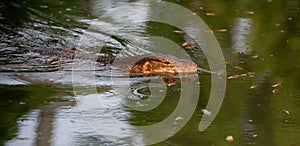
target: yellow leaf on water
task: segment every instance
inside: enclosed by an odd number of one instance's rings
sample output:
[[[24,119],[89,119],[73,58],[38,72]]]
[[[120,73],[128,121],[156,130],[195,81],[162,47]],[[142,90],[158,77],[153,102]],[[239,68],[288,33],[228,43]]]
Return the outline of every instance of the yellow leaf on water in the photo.
[[[204,32],[212,34],[215,32],[212,30],[207,30]]]
[[[189,42],[187,41],[183,43],[182,46],[185,47],[189,45]]]
[[[229,135],[231,136],[227,136],[226,138],[227,139],[225,140],[230,142],[234,140],[233,136]]]
[[[257,87],[258,85],[257,84],[253,84],[250,88],[251,89],[253,89]]]
[[[182,120],[183,118],[184,117],[179,116],[175,118],[175,121]]]
[[[227,32],[227,29],[216,29],[218,30],[214,30],[217,32]]]
[[[241,70],[243,70],[243,68],[239,66],[234,66],[234,68]]]
[[[242,74],[239,76],[244,77],[242,76],[247,76],[249,74]]]
[[[280,81],[275,84],[271,86],[275,88],[281,86],[283,82],[284,81]]]
[[[288,110],[284,110],[286,109],[282,110],[284,112],[289,115],[292,113]]]
[[[232,79],[239,78],[241,76],[239,75],[231,75],[233,76],[229,76],[228,79]]]
[[[193,45],[189,46],[186,46],[187,49],[191,49],[195,48],[195,46],[191,46]]]
[[[175,30],[174,32],[176,33],[183,34],[184,32],[180,30]]]
[[[255,75],[257,73],[253,72],[248,72],[248,75]]]
[[[256,54],[257,55],[252,56],[253,59],[260,57]]]
[[[228,77],[228,79],[233,79],[245,76],[247,76],[247,74],[242,74],[238,75],[233,75]]]
[[[215,13],[206,13],[207,16],[215,16]]]
[[[246,11],[245,14],[249,14],[252,15],[256,13],[252,11],[251,11]]]

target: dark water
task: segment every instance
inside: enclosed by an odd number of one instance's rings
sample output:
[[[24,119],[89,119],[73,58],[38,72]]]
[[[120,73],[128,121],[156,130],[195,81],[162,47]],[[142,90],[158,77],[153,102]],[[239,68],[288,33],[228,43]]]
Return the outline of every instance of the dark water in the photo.
[[[199,122],[203,116],[201,110],[205,108],[209,98],[211,83],[210,75],[200,75],[200,94],[195,111],[189,121],[181,130],[171,137],[155,145],[288,145],[299,145],[300,127],[300,105],[300,67],[298,63],[300,58],[300,2],[296,0],[264,1],[228,1],[190,0],[182,1],[178,0],[173,2],[190,10],[203,19],[213,32],[221,47],[225,58],[228,76],[226,94],[221,109],[213,123],[204,131],[198,131]],[[32,0],[20,1],[0,1],[0,20],[1,48],[12,46],[47,46],[55,44],[59,44],[70,48],[80,46],[80,40],[81,36],[98,17],[104,14],[117,22],[122,22],[118,25],[97,21],[101,27],[100,31],[91,35],[106,40],[104,46],[100,52],[125,56],[131,56],[138,53],[157,52],[172,54],[184,54],[200,66],[206,68],[210,67],[200,46],[190,49],[185,47],[172,51],[164,49],[164,44],[157,44],[157,48],[140,47],[136,42],[145,46],[149,45],[147,39],[151,36],[157,36],[166,38],[172,41],[175,45],[180,46],[186,41],[192,42],[190,36],[174,32],[178,28],[163,23],[144,21],[146,17],[143,12],[151,13],[155,8],[137,9],[140,17],[135,18],[134,24],[123,21],[113,13],[109,13],[111,9],[123,4],[131,3],[132,1],[87,0],[75,1],[36,1]],[[120,98],[125,87],[121,85],[123,79],[104,79],[100,78],[98,84],[97,91],[107,104],[108,112],[117,119],[123,122],[123,124],[117,124],[111,119],[103,119],[102,133],[97,134],[87,126],[76,106],[59,108],[56,112],[52,141],[52,145],[144,145],[143,141],[151,136],[136,135],[140,132],[130,125],[149,125],[157,123],[168,117],[177,106],[181,90],[181,83],[166,87],[166,97],[158,107],[147,112],[137,111],[121,105],[121,99],[111,99],[116,97]],[[38,85],[32,85],[12,86],[2,85],[0,90],[1,110],[1,140],[2,144],[15,137],[18,132],[17,120],[34,109],[38,109],[45,104],[45,100],[62,91],[52,86]],[[129,84],[137,98],[146,99],[151,93],[142,80]],[[77,97],[83,102],[92,97],[92,93],[83,91]],[[97,42],[84,45],[88,48],[97,48]],[[234,140],[230,142],[226,141],[226,136],[233,136]],[[173,122],[180,122],[179,117]],[[130,13],[124,9],[123,14]],[[165,18],[173,18],[172,14]],[[96,117],[97,113],[91,115]],[[68,92],[72,91],[68,88]]]

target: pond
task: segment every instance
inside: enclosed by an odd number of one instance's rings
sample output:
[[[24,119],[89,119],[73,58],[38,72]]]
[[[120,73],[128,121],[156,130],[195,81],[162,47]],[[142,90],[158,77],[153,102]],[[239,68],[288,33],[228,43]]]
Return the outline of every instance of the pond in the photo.
[[[169,0],[167,4],[173,4],[179,7],[164,7],[167,1],[83,0],[54,1],[15,0],[7,1],[0,1],[0,33],[1,37],[0,50],[0,84],[1,116],[0,121],[1,135],[0,139],[1,145],[142,145],[213,145],[217,146],[230,145],[300,145],[300,116],[300,72],[300,43],[300,2],[296,0],[233,1],[189,0]],[[88,70],[79,62],[74,63],[77,71],[31,72],[13,72],[5,70],[8,63],[24,66],[22,57],[26,56],[34,60],[40,57],[32,51],[22,52],[23,48],[55,48],[76,49],[75,59],[94,59],[85,52],[101,53],[123,57],[132,57],[140,54],[157,53],[172,55],[182,59],[191,60],[200,67],[217,72],[209,74],[200,71],[195,74],[179,77],[174,79],[159,77],[129,77],[127,73],[112,70],[94,71]],[[220,80],[227,81],[226,88],[213,90],[214,84]],[[204,129],[199,130],[199,124],[204,121],[208,123]],[[220,62],[226,66],[226,70],[217,70]],[[220,95],[214,101],[211,100],[211,95]],[[212,109],[207,105],[211,102],[216,108]],[[7,50],[18,54],[6,55]],[[203,20],[206,24],[196,25]],[[223,54],[218,54],[218,48]]]

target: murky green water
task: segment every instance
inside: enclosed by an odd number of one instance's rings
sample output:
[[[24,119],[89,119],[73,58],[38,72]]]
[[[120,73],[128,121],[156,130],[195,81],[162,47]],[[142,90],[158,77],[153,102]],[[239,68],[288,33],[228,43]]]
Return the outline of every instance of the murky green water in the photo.
[[[199,75],[200,87],[200,95],[196,109],[188,123],[177,134],[155,145],[214,145],[218,146],[229,145],[299,145],[300,127],[300,87],[300,68],[299,64],[300,46],[300,2],[296,0],[266,1],[218,1],[204,0],[198,1],[194,0],[178,1],[173,2],[189,9],[202,18],[211,29],[219,42],[226,60],[228,78],[226,93],[221,109],[213,123],[205,131],[199,132],[198,127],[203,114],[201,110],[205,108],[208,101],[211,84],[209,75]],[[0,1],[0,27],[1,41],[0,48],[12,46],[46,46],[58,44],[71,48],[78,45],[79,39],[94,19],[109,11],[114,7],[132,2],[126,1],[88,0],[74,1],[36,1],[32,0],[20,1]],[[123,122],[123,124],[117,124],[109,118],[103,118],[103,133],[97,134],[87,126],[76,106],[63,106],[56,110],[53,129],[52,145],[142,145],[147,136],[137,135],[140,131],[135,130],[132,125],[149,125],[157,123],[168,117],[177,106],[181,89],[180,83],[167,87],[166,92],[166,97],[158,107],[147,112],[136,111],[120,104],[120,99],[113,99],[124,91],[118,83],[123,83],[120,79],[102,78],[97,81],[98,95],[103,98],[108,110],[104,113],[109,113],[117,119]],[[107,24],[100,30],[101,34],[104,38],[114,35],[105,45],[101,52],[129,55],[136,53],[155,52],[173,53],[182,51],[201,67],[209,68],[204,54],[198,46],[191,49],[183,47],[179,50],[172,51],[160,48],[147,49],[135,45],[137,41],[147,44],[148,36],[159,36],[171,40],[181,47],[190,37],[173,31],[179,29],[166,24],[154,22],[143,22],[147,18],[141,14],[146,11],[150,13],[154,9],[150,7],[146,9],[137,9],[141,17],[136,18],[136,25],[128,25],[128,23],[122,23],[118,25]],[[17,119],[35,109],[39,109],[55,93],[66,92],[52,86],[38,85],[21,85],[15,86],[1,85],[0,89],[1,111],[1,143],[4,144],[18,133]],[[147,99],[150,92],[145,86],[146,82],[140,80],[129,84],[135,94],[141,98]],[[83,102],[92,97],[92,93],[83,91],[78,98]],[[233,136],[232,142],[225,141],[227,136]],[[91,116],[97,118],[97,113],[91,113]],[[108,16],[119,21],[113,14]],[[182,117],[178,117],[174,122],[179,122]],[[68,81],[65,86],[71,86]],[[88,45],[97,46],[97,43]],[[65,81],[61,79],[58,84]]]
[[[54,95],[55,92],[51,87],[42,85],[36,86],[38,85],[29,85],[7,86],[1,85],[1,91],[0,89],[1,95],[1,114],[2,118],[1,123],[1,131],[3,131],[1,134],[1,141],[11,139],[18,130],[15,126],[15,122],[19,119],[18,118],[27,113],[28,111],[33,110],[37,108],[42,105],[51,101],[50,96]]]

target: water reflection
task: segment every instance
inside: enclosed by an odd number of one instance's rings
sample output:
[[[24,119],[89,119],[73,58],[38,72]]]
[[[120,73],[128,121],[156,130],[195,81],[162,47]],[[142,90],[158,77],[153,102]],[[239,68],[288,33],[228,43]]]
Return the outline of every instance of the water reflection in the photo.
[[[201,109],[205,107],[209,97],[210,77],[206,76],[200,76],[201,84],[201,93],[196,112],[186,126],[174,136],[156,145],[227,145],[226,136],[232,135],[234,140],[230,145],[296,145],[300,143],[299,136],[299,106],[300,102],[299,81],[300,68],[299,63],[299,19],[299,2],[294,0],[288,1],[283,0],[277,1],[234,1],[228,2],[203,0],[199,1],[191,0],[182,1],[172,0],[174,2],[190,9],[202,18],[211,27],[220,43],[226,58],[229,76],[239,74],[248,74],[239,78],[229,80],[227,90],[226,98],[216,120],[205,132],[197,132],[199,122],[202,116]],[[16,1],[6,1],[0,3],[1,23],[0,28],[1,32],[1,48],[13,46],[49,46],[58,44],[72,48],[77,45],[77,37],[97,18],[106,12],[119,5],[129,3],[129,1],[84,0],[79,2],[71,0],[62,2],[56,1],[37,1],[27,0],[26,2]],[[156,109],[147,113],[131,110],[120,105],[118,100],[111,99],[120,88],[112,89],[110,80],[105,80],[101,77],[98,81],[98,91],[106,102],[112,116],[117,117],[124,122],[129,131],[123,131],[122,126],[111,122],[110,120],[104,119],[103,134],[99,135],[88,127],[76,107],[64,107],[58,110],[55,114],[52,144],[57,145],[126,145],[143,144],[143,136],[137,134],[132,125],[151,125],[164,119],[175,107],[178,101],[176,97],[180,92],[176,86],[169,87],[166,93],[169,97],[163,101]],[[146,22],[139,23],[127,28],[131,23],[115,25],[103,22],[98,22],[101,33],[96,36],[108,41],[102,51],[106,53],[124,53],[119,56],[129,56],[156,50],[142,46],[135,46],[136,42],[148,45],[147,37],[153,35],[162,36],[176,42],[173,46],[188,54],[192,60],[204,67],[208,67],[204,54],[196,49],[183,49],[179,47],[190,38],[173,32],[176,28],[162,24]],[[16,127],[17,119],[32,109],[36,109],[40,105],[44,104],[40,97],[50,96],[50,91],[45,91],[42,86],[1,86],[1,124],[3,142],[13,138],[10,131],[11,127]],[[70,73],[65,79],[62,75],[46,74],[35,75],[24,75],[38,79],[52,78],[56,82],[70,84]],[[140,18],[132,19],[132,22],[142,21],[149,17],[150,9],[136,9],[136,13],[141,13]],[[143,84],[139,84],[131,93],[144,97],[148,91],[143,90]],[[1,79],[1,83],[23,84],[27,82],[12,82],[6,77]],[[106,110],[91,112],[92,116],[106,115]],[[283,85],[277,88],[274,94],[272,85],[283,80]],[[114,138],[108,140],[105,136],[114,137],[119,134],[125,138],[118,141]],[[157,43],[155,48],[162,48],[171,44]],[[82,92],[81,101],[92,96]],[[119,22],[123,20],[117,15],[113,15],[114,21]],[[247,72],[252,72],[256,74],[250,76]],[[34,92],[48,95],[33,94]],[[91,78],[87,77],[81,79],[86,80]],[[145,94],[136,94],[140,91]],[[178,50],[177,54],[183,53]]]
[[[251,33],[256,30],[253,30],[252,27],[252,20],[250,19],[242,18],[238,18],[235,25],[232,29],[233,34],[232,35],[232,47],[235,51],[233,52],[247,54],[251,54],[251,48],[252,48],[250,43],[253,42],[249,39],[251,38]]]

